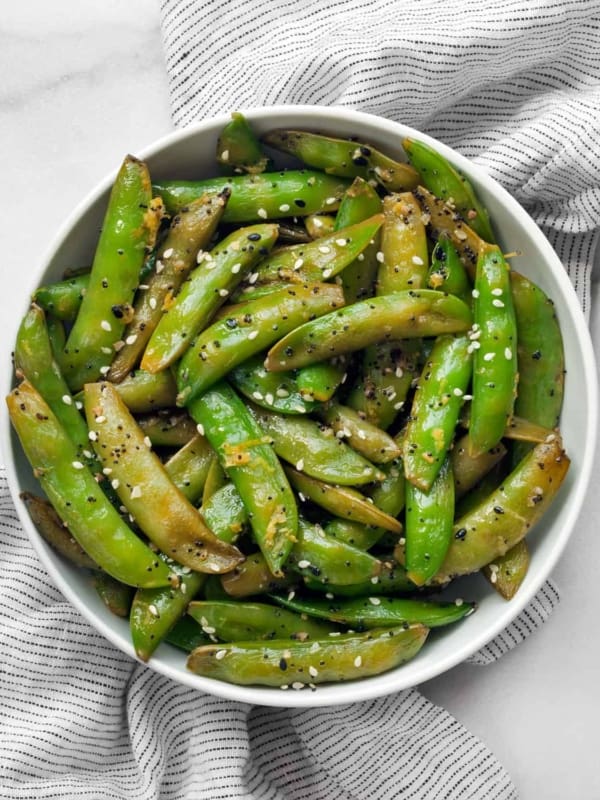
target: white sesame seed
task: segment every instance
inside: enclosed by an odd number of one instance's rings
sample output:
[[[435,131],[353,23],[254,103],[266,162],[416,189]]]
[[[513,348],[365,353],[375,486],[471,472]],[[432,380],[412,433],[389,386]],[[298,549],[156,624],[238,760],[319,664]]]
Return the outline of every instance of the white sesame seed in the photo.
[[[385,258],[384,253],[381,251],[377,251],[376,255],[376,259],[379,263],[383,263]]]
[[[469,401],[473,399],[473,396],[470,394],[465,394],[463,397],[463,398],[465,401]]]
[[[492,305],[498,308],[504,308],[505,306],[504,302],[503,301],[496,298],[497,299],[492,300]]]
[[[508,360],[511,360],[513,355],[511,348],[507,347],[506,347],[504,351],[505,358]]]
[[[491,294],[494,296],[501,296],[503,292],[501,288],[498,287],[491,290]]]
[[[229,151],[230,150],[226,149],[221,152],[221,156],[220,157],[222,161],[227,162],[228,162],[229,158]]]
[[[109,332],[113,329],[109,321],[105,320],[102,320],[100,324],[101,328],[106,331]]]
[[[198,433],[202,436],[204,436],[205,431],[204,426],[200,423],[199,423],[196,425],[196,429]]]
[[[458,387],[456,387],[453,389],[453,393],[456,397],[460,397],[464,394],[463,390]]]
[[[240,262],[236,262],[231,268],[231,271],[234,275],[235,274],[239,273],[241,268],[241,264]]]
[[[216,651],[215,656],[216,660],[221,660],[226,656],[227,652],[225,649],[221,649]]]
[[[423,259],[419,256],[417,255],[413,255],[412,258],[412,263],[421,267],[424,263]]]
[[[164,269],[164,265],[162,261],[157,259],[156,263],[155,270],[157,274],[160,274]]]
[[[138,337],[137,334],[131,334],[133,335],[129,335],[125,340],[126,345],[132,345],[136,342]]]
[[[140,485],[136,485],[132,488],[131,493],[131,499],[137,499],[141,497],[142,495],[142,491]]]
[[[359,654],[354,660],[354,665],[356,668],[360,668],[362,665],[362,658]]]
[[[297,463],[296,464],[296,469],[301,472],[304,468],[304,459],[299,459]]]
[[[62,396],[62,402],[66,405],[72,405],[73,401],[71,396],[66,394]]]
[[[288,593],[287,599],[288,601],[292,601],[294,599],[295,595],[295,592],[296,591],[292,590]]]
[[[484,354],[483,359],[484,361],[488,362],[492,361],[495,357],[496,354],[493,352],[488,352]]]
[[[289,397],[289,391],[283,388],[278,388],[276,391],[276,396],[280,398],[285,398]]]
[[[400,402],[394,404],[394,407],[393,405],[394,410],[401,410],[404,404],[404,401],[400,401]]]
[[[104,346],[100,348],[101,352],[106,355],[111,355],[113,351],[111,347],[108,347]]]
[[[282,211],[280,212],[285,213],[289,211],[290,209],[290,205],[285,203],[279,206],[279,211]]]
[[[199,250],[196,257],[196,261],[199,265],[200,264],[204,258],[206,254],[204,250]]]
[[[88,437],[90,441],[96,441],[98,438],[98,436],[96,432],[92,430],[91,429],[88,433]]]
[[[293,268],[295,271],[300,270],[304,263],[304,261],[302,258],[298,258],[294,263]]]
[[[267,219],[268,215],[267,211],[263,208],[259,208],[257,211],[257,215],[261,218],[263,219]]]
[[[454,602],[455,602],[455,605],[459,607],[463,605],[464,602],[462,598],[456,598]]]
[[[247,339],[251,340],[255,339],[258,335],[258,331],[256,330],[252,330],[254,331],[250,331],[247,336]]]
[[[254,391],[251,396],[255,399],[260,401],[264,399],[264,397],[262,393],[258,391]]]
[[[369,597],[369,601],[374,605],[377,606],[381,604],[381,602],[380,598],[376,597]]]
[[[303,493],[299,491],[298,494],[298,496],[301,502],[306,502],[306,498],[304,494]]]
[[[326,279],[330,277],[333,271],[330,267],[329,269],[325,269],[323,272],[323,278]]]
[[[147,448],[150,449],[152,448],[152,444],[151,440],[149,436],[145,436],[144,439],[144,443]]]
[[[109,467],[105,467],[102,469],[102,473],[107,476],[111,474],[112,474],[113,470]]]
[[[304,688],[304,683],[297,681],[292,683],[292,688],[295,690],[300,690]]]
[[[335,240],[335,244],[338,246],[342,247],[347,245],[348,244],[348,240],[343,238],[339,238]]]
[[[372,578],[371,576],[370,582],[375,585],[378,583],[379,583],[379,577],[377,576],[373,576]]]
[[[284,684],[279,687],[282,690],[287,690],[289,689],[289,685],[285,684]]]
[[[318,676],[318,671],[314,666],[310,665],[308,670],[310,675],[310,676],[314,678]]]
[[[165,258],[170,258],[173,254],[173,248],[168,248],[168,249],[164,251],[163,256]]]
[[[265,400],[268,405],[273,405],[274,401],[274,397],[272,393],[266,393],[265,396]]]
[[[157,607],[153,604],[149,604],[148,606],[148,610],[151,615],[157,618],[160,616]]]
[[[119,479],[113,479],[111,482],[111,487],[115,490],[119,489],[120,483]]]
[[[106,366],[102,366],[99,371],[101,373],[99,374],[106,375],[110,370],[110,366],[108,365],[104,365]]]
[[[311,566],[311,562],[305,559],[303,559],[298,562],[298,568],[302,569],[306,569],[310,567]]]
[[[325,204],[327,205],[331,205],[337,202],[335,197],[328,197],[327,199],[326,197]]]
[[[75,469],[80,470],[85,468],[85,466],[82,462],[78,461],[74,461],[73,460],[72,465]]]
[[[461,241],[463,241],[467,239],[467,235],[465,231],[457,228],[454,232],[455,237]]]
[[[157,301],[155,297],[151,297],[149,300],[149,305],[152,310],[155,310],[157,306]]]
[[[202,626],[202,630],[208,635],[215,634],[216,630],[215,628],[207,624]]]
[[[99,424],[101,424],[105,422],[106,421],[106,417],[104,415],[100,415],[95,417],[95,422]]]
[[[259,276],[259,275],[258,271],[253,273],[252,272],[248,278],[248,283],[250,284],[254,284],[257,280]]]
[[[181,582],[179,587],[182,594],[187,594],[187,585],[183,582]]]
[[[473,298],[479,298],[480,294],[479,290],[477,289],[473,289],[471,293]]]
[[[226,297],[229,295],[229,291],[227,289],[223,288],[222,288],[220,289],[219,289],[218,293],[220,297]]]

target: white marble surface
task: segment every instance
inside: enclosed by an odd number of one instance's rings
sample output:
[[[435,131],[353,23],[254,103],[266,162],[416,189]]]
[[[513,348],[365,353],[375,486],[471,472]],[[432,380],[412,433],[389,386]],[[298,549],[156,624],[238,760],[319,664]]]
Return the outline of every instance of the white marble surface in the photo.
[[[0,295],[0,313],[4,335],[13,330],[23,306],[22,296],[57,226],[103,175],[115,169],[125,152],[135,152],[171,129],[157,5],[146,0],[105,0],[101,4],[73,0],[23,0],[19,3],[4,4],[0,21],[0,46],[3,80],[0,89],[0,171],[3,187],[3,217],[0,271],[6,288]],[[523,800],[580,798],[586,800],[600,798],[597,712],[600,705],[600,640],[598,629],[600,542],[600,498],[591,490],[571,544],[553,575],[562,592],[562,602],[549,623],[499,662],[487,667],[461,666],[422,687],[423,692],[435,702],[441,704],[489,745],[510,772]],[[592,321],[594,340],[600,343],[600,313]]]

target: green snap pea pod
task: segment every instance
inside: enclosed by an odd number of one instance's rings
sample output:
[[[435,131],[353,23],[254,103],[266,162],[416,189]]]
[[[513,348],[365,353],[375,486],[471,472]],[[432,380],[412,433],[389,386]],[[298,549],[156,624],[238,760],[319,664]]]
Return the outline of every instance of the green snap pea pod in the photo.
[[[490,450],[481,452],[475,452],[470,442],[470,437],[468,433],[458,439],[450,452],[450,456],[454,478],[455,494],[457,500],[468,492],[497,464],[503,459],[507,452],[505,445],[501,442]]]
[[[271,598],[284,607],[298,613],[340,624],[349,626],[356,630],[393,627],[405,623],[419,623],[430,628],[441,627],[456,622],[474,612],[476,606],[472,603],[436,602],[399,598],[380,597],[376,595],[372,597],[346,600],[322,600],[295,596],[291,599],[285,596],[271,595]]]
[[[296,381],[301,394],[307,398],[322,402],[326,402],[331,399],[345,378],[346,374],[346,362],[342,359],[337,359],[330,361],[325,361],[303,367],[297,371]]]
[[[206,635],[196,621],[186,615],[177,621],[166,635],[164,641],[188,653],[200,646],[211,642],[210,637]]]
[[[383,595],[413,594],[419,589],[407,576],[404,567],[399,564],[395,564],[390,567],[385,562],[379,575],[368,580],[348,585],[338,585],[331,583],[325,584],[314,578],[304,577],[304,583],[307,589],[321,593],[325,592],[328,599],[339,596],[344,597],[357,597],[372,596],[375,592],[378,596]]]
[[[46,315],[46,326],[53,359],[59,366],[62,361],[64,347],[66,340],[66,333],[64,324],[61,320],[51,315]]]
[[[105,495],[89,469],[80,461],[77,449],[52,411],[32,385],[24,380],[7,398],[9,415],[24,451],[42,488],[73,537],[97,564],[116,579],[133,586],[163,586],[169,583],[169,569],[134,533],[125,523]]]
[[[427,282],[429,258],[425,225],[423,221],[421,209],[411,192],[386,196],[383,201],[384,221],[381,232],[381,261],[377,275],[376,294],[383,295],[403,290],[424,288]]]
[[[21,376],[25,376],[40,394],[56,416],[78,450],[80,458],[91,460],[87,428],[72,396],[66,381],[59,367],[54,359],[46,325],[44,311],[36,305],[31,305],[24,317],[18,330],[14,356],[16,369]]]
[[[517,374],[517,329],[511,291],[508,267],[498,247],[491,245],[483,247],[478,258],[475,285],[476,295],[474,305],[474,326],[480,334],[474,354],[470,433],[472,446],[477,451],[486,451],[498,444],[513,413],[516,392]]]
[[[53,315],[62,321],[72,322],[76,317],[89,284],[90,276],[88,272],[39,287],[32,295],[32,301],[46,312]]]
[[[476,571],[503,555],[525,537],[549,506],[557,492],[568,470],[570,460],[562,448],[562,443],[558,435],[553,441],[536,445],[506,478],[499,487],[473,509],[457,519],[454,525],[454,534],[445,560],[435,578],[436,582],[444,582],[453,577]]]
[[[420,624],[390,629],[376,629],[363,633],[342,634],[338,636],[302,642],[286,640],[272,640],[267,643],[252,642],[224,643],[199,647],[190,654],[186,665],[192,672],[219,680],[244,685],[290,686],[299,689],[306,685],[357,679],[379,674],[398,666],[416,655],[423,645],[429,630]]]
[[[188,606],[188,614],[200,624],[203,631],[224,642],[249,641],[264,639],[289,639],[303,641],[307,639],[313,640],[325,637],[332,631],[337,630],[336,626],[322,623],[280,607],[258,602],[246,602],[242,603],[230,600],[223,601],[195,601]]]
[[[287,170],[276,172],[266,172],[254,175],[240,175],[227,178],[222,177],[195,181],[183,180],[162,181],[153,185],[154,192],[162,197],[168,213],[173,214],[205,193],[219,193],[227,188],[232,192],[222,221],[233,223],[247,223],[287,216],[304,216],[315,213],[335,211],[349,182],[317,171],[305,170]]]
[[[249,520],[247,511],[236,487],[231,483],[226,483],[213,492],[202,505],[201,512],[207,523],[217,536],[224,541],[231,542],[236,541],[245,529]]]
[[[526,575],[529,567],[530,559],[529,551],[526,540],[521,540],[502,556],[495,557],[494,562],[483,567],[482,573],[495,590],[506,600],[512,599],[518,590]]]
[[[299,471],[323,481],[343,485],[362,485],[384,477],[372,463],[355,451],[339,437],[335,436],[332,429],[322,425],[311,419],[280,415],[276,413],[250,406],[251,411],[261,428],[271,439],[275,451],[280,458],[296,467]]]
[[[381,232],[381,228],[371,242],[353,262],[345,268],[341,274],[344,295],[348,304],[372,295],[374,291],[375,281],[379,264],[377,258]],[[375,188],[362,178],[355,178],[342,199],[336,217],[336,229],[342,229],[382,212],[382,202]]]
[[[392,516],[398,517],[405,504],[405,479],[402,458],[398,458],[380,467],[385,474],[384,479],[373,487],[370,493],[370,496],[376,506]],[[396,441],[400,441],[400,437],[397,437]]]
[[[216,152],[217,162],[223,167],[238,173],[243,172],[254,174],[265,172],[269,164],[269,159],[263,152],[259,141],[247,119],[239,112],[233,112],[230,120],[220,133],[217,143]]]
[[[205,255],[198,266],[192,271],[173,302],[164,312],[152,334],[144,352],[141,363],[142,368],[150,372],[159,372],[181,357],[191,343],[194,336],[206,326],[215,312],[258,260],[271,249],[277,238],[277,225],[265,224],[238,229],[217,245],[210,253]]]
[[[376,544],[384,533],[383,529],[365,525],[351,520],[346,520],[338,518],[334,518],[327,523],[324,528],[326,535],[339,541],[365,551],[370,549],[375,544]]]
[[[169,370],[154,374],[139,369],[128,376],[122,381],[115,385],[120,396],[132,413],[141,414],[175,406],[177,392],[175,379]]]
[[[255,539],[274,575],[280,575],[297,535],[297,509],[294,497],[285,474],[275,453],[263,431],[256,422],[243,402],[227,384],[220,383],[192,402],[189,407],[190,414],[197,422],[203,425],[207,438],[218,454],[222,465],[237,489],[247,510]]]
[[[246,556],[245,561],[230,572],[221,576],[221,583],[223,588],[228,595],[235,598],[241,598],[257,596],[291,587],[297,584],[297,577],[290,571],[286,575],[276,576],[270,570],[266,560],[260,551]]]
[[[335,217],[327,214],[313,214],[306,217],[304,221],[306,230],[312,240],[319,239],[334,232],[335,228]]]
[[[297,541],[293,546],[289,559],[289,567],[300,575],[315,578],[325,584],[349,585],[369,580],[381,572],[383,562],[369,553],[333,538],[328,537],[320,526],[311,524],[300,517]]]
[[[200,572],[226,572],[244,559],[236,548],[217,539],[194,507],[174,484],[157,456],[148,446],[144,436],[112,384],[104,382],[85,385],[84,404],[93,446],[104,467],[111,470],[111,483],[124,505],[150,540],[166,555],[182,564]]]
[[[182,446],[189,442],[197,433],[196,425],[186,412],[176,411],[157,413],[136,417],[137,424],[154,446],[169,447]]]
[[[454,481],[450,461],[447,456],[428,491],[424,491],[407,481],[406,486],[405,537],[406,568],[408,577],[419,586],[426,584],[438,571],[443,563],[453,535],[454,503]]]
[[[438,152],[425,143],[407,137],[402,143],[410,162],[418,172],[425,187],[431,192],[446,202],[451,202],[456,209],[468,222],[471,227],[485,240],[491,243],[495,241],[489,216],[487,210],[478,199],[470,182]]]
[[[86,382],[95,380],[108,371],[115,353],[114,346],[121,338],[139,280],[139,276],[147,248],[153,247],[162,213],[162,204],[152,201],[150,179],[146,165],[129,155],[123,163],[112,189],[92,267],[88,287],[65,345],[63,365],[67,381],[72,390],[79,390]]]
[[[228,375],[228,379],[240,393],[261,407],[284,414],[305,414],[314,410],[318,404],[314,401],[306,398],[300,391],[296,381],[296,373],[291,371],[286,373],[271,373],[266,370],[263,365],[265,354],[257,354],[233,369]]]
[[[116,580],[106,573],[97,570],[93,575],[92,580],[92,584],[101,600],[111,613],[118,617],[125,618],[129,616],[131,606],[135,590],[131,587]]]
[[[513,415],[508,422],[504,433],[505,437],[514,441],[532,443],[539,443],[545,441],[549,436],[553,435],[553,429],[545,427],[529,420]]]
[[[430,489],[452,443],[465,392],[470,382],[472,373],[472,359],[470,353],[470,339],[466,336],[448,336],[438,336],[422,371],[414,397],[409,418],[403,439],[403,454],[405,475],[408,481],[425,492]]]
[[[389,515],[381,511],[361,493],[349,487],[335,486],[325,483],[300,472],[288,466],[285,470],[292,484],[303,499],[309,499],[335,516],[345,519],[349,519],[369,525],[375,525],[398,534],[402,532],[402,524]]]
[[[203,505],[210,499],[212,495],[224,486],[227,482],[227,477],[217,454],[213,450],[213,456],[210,463],[207,474],[203,490],[202,499]]]
[[[458,255],[457,251],[447,235],[440,235],[432,253],[430,269],[428,275],[428,286],[433,289],[441,290],[459,297],[469,305],[471,301],[472,286],[464,266]]]
[[[323,408],[321,415],[324,420],[334,431],[338,435],[343,437],[353,449],[374,463],[381,464],[389,462],[401,454],[400,448],[393,438],[384,431],[364,419],[353,409],[333,401]]]
[[[139,287],[135,301],[132,318],[124,332],[122,344],[111,366],[108,376],[111,381],[119,382],[137,365],[153,333],[161,319],[164,308],[169,308],[184,281],[196,263],[196,258],[199,251],[208,245],[217,228],[228,198],[227,193],[210,197],[202,197],[195,201],[173,218],[168,233],[158,251],[154,270],[143,285]]]
[[[453,296],[426,289],[418,291],[403,291],[362,301],[329,313],[298,327],[278,341],[269,351],[265,364],[267,369],[275,371],[300,367],[344,353],[351,352],[381,341],[467,331],[471,324],[471,312],[464,302]]]
[[[172,455],[164,464],[166,470],[170,478],[190,502],[196,503],[202,494],[211,462],[214,456],[214,452],[206,439],[197,433],[195,436]]]
[[[463,495],[456,495],[455,518],[460,518],[471,512],[475,508],[482,502],[486,500],[500,485],[510,471],[506,458],[504,458],[487,471],[486,473],[475,486]]]
[[[365,179],[375,179],[391,191],[415,188],[419,179],[417,171],[407,163],[395,161],[370,145],[350,140],[336,138],[301,130],[278,130],[269,131],[261,137],[263,142],[269,146],[298,158],[308,166],[322,170],[328,174],[344,177],[361,177]]]
[[[343,303],[343,295],[339,286],[320,283],[300,286],[295,289],[285,289],[241,306],[203,331],[183,356],[177,369],[178,396],[177,405],[185,405],[209,388],[246,359],[267,348],[279,338],[311,318],[329,312]]]

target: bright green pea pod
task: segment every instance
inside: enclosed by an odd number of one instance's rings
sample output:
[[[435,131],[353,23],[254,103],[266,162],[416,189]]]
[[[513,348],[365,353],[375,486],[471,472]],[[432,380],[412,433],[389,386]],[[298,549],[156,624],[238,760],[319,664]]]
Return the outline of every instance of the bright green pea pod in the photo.
[[[264,367],[265,354],[258,354],[243,362],[228,374],[228,379],[239,392],[259,406],[279,413],[295,415],[309,413],[317,407],[318,403],[303,396],[300,391],[296,379],[296,373],[291,371],[286,373],[269,373]]]
[[[52,410],[79,451],[78,459],[90,460],[91,453],[84,455],[89,449],[88,430],[72,396],[66,381],[53,357],[52,349],[45,320],[45,313],[39,306],[32,305],[21,322],[17,335],[14,358],[16,370],[32,384]]]
[[[267,348],[279,338],[315,316],[326,314],[343,303],[343,295],[339,286],[321,283],[302,285],[293,290],[283,289],[263,298],[232,308],[230,314],[218,320],[202,332],[181,359],[177,370],[178,396],[177,405],[185,405],[204,392],[246,359]]]
[[[247,556],[244,562],[229,573],[221,576],[221,583],[223,588],[228,595],[235,598],[253,597],[291,587],[297,584],[297,579],[291,571],[285,575],[277,576],[273,575],[262,553],[258,552]]]
[[[306,217],[304,220],[306,230],[312,240],[320,239],[331,234],[336,230],[335,223],[335,217],[327,214],[314,214]]]
[[[331,631],[336,630],[336,626],[321,623],[277,606],[256,602],[241,602],[229,601],[195,601],[188,606],[188,614],[200,624],[204,632],[214,636],[221,641],[229,642],[242,641],[251,641],[263,639],[289,639],[303,641],[307,639],[313,640],[327,636]]]
[[[525,539],[521,540],[503,555],[495,558],[494,562],[483,567],[482,573],[495,590],[506,600],[512,599],[521,585],[528,571],[530,560],[529,550]]]
[[[332,429],[322,425],[311,419],[281,415],[251,406],[250,410],[260,426],[271,439],[275,451],[280,458],[293,465],[300,471],[325,482],[351,486],[369,483],[384,477],[374,465],[355,451],[341,439],[335,436]]]
[[[131,156],[127,156],[113,185],[92,267],[88,286],[64,349],[65,356],[63,364],[67,381],[72,390],[79,390],[86,382],[96,380],[107,371],[115,354],[114,345],[121,340],[127,316],[130,311],[147,248],[153,247],[162,213],[162,204],[152,200],[150,180],[146,165]]]
[[[298,158],[308,166],[322,170],[328,174],[344,177],[361,177],[365,179],[375,179],[391,191],[416,188],[419,178],[415,169],[406,163],[395,161],[369,145],[351,140],[335,138],[301,130],[278,130],[269,131],[261,137],[263,142],[269,146]]]
[[[446,202],[451,202],[453,206],[468,222],[471,227],[487,242],[494,243],[495,240],[487,210],[478,199],[470,182],[439,153],[423,142],[407,138],[402,142],[410,162],[420,174],[423,185],[430,191]]]
[[[377,274],[376,295],[384,295],[404,290],[425,288],[427,281],[429,258],[426,231],[421,209],[411,192],[384,197],[383,206],[385,220],[381,232],[381,261]]]
[[[228,188],[232,192],[222,221],[230,223],[251,223],[288,216],[305,216],[310,214],[335,211],[349,182],[317,171],[305,170],[287,170],[276,172],[265,172],[261,174],[214,178],[196,181],[182,180],[162,181],[153,185],[154,192],[162,197],[168,213],[174,214],[205,193],[217,194]]]
[[[214,452],[206,439],[197,433],[190,441],[174,453],[164,464],[166,470],[170,478],[190,502],[196,503],[202,495],[211,462],[214,456]]]
[[[334,518],[327,523],[324,528],[326,535],[329,537],[362,550],[369,550],[373,545],[377,543],[384,533],[383,529],[365,525],[351,520],[346,520],[338,518]]]
[[[289,559],[289,567],[300,575],[316,579],[325,584],[348,585],[363,582],[377,576],[381,572],[382,563],[379,559],[360,549],[335,539],[328,537],[320,526],[313,525],[300,518],[298,540],[293,546]]]
[[[419,623],[430,628],[441,627],[455,622],[474,612],[476,606],[472,603],[435,602],[374,596],[347,600],[323,600],[271,595],[271,598],[286,608],[299,613],[351,627],[356,630],[393,627],[406,623]]]
[[[89,273],[84,273],[57,282],[40,287],[33,293],[32,300],[46,312],[53,315],[62,321],[72,322],[76,317],[89,284],[90,277]]]
[[[350,633],[313,641],[295,642],[288,639],[273,640],[267,643],[249,642],[201,646],[191,653],[187,662],[188,669],[200,675],[237,684],[300,688],[306,685],[353,680],[379,674],[394,668],[414,657],[423,645],[429,630],[420,624],[390,629],[376,629],[363,633]]]
[[[92,583],[99,597],[110,612],[116,616],[126,619],[129,615],[134,594],[134,588],[118,581],[106,573],[97,570],[92,577]]]
[[[266,224],[253,226],[236,230],[214,248],[190,274],[179,293],[163,314],[147,344],[141,363],[142,368],[153,373],[163,370],[182,356],[190,345],[194,336],[206,326],[218,308],[263,255],[269,251],[277,239],[277,225]]]
[[[235,172],[245,172],[251,174],[263,173],[269,165],[269,158],[263,153],[260,143],[247,119],[239,112],[233,112],[230,120],[220,133],[217,143],[216,152],[216,160],[222,167]]]
[[[517,328],[510,283],[509,270],[498,246],[483,246],[478,259],[475,285],[474,326],[480,335],[477,341],[479,347],[474,351],[470,435],[474,451],[486,451],[496,446],[503,436],[507,424],[514,411],[517,380]]]
[[[62,360],[64,347],[66,340],[65,324],[59,319],[51,315],[46,315],[46,326],[51,350],[54,361],[60,366]]]
[[[248,513],[237,489],[232,483],[227,483],[214,491],[203,503],[200,511],[210,528],[221,540],[229,542],[236,541],[248,524]]]
[[[370,493],[370,497],[378,508],[394,517],[398,517],[405,504],[405,479],[402,459],[398,458],[389,463],[385,464],[381,468],[386,477],[379,483],[374,486]],[[400,440],[400,436],[396,438]]]
[[[244,558],[236,548],[217,539],[195,508],[175,485],[157,455],[149,448],[144,435],[111,383],[86,384],[84,392],[84,404],[93,446],[104,467],[111,470],[111,485],[140,528],[165,555],[199,572],[219,573],[229,571]]]
[[[331,361],[325,361],[300,368],[296,375],[296,381],[301,394],[306,397],[321,402],[326,402],[331,399],[345,378],[346,374],[346,365],[343,359],[338,359]]]
[[[204,633],[198,623],[190,617],[186,615],[177,621],[166,635],[164,641],[188,653],[196,648],[211,642],[210,637]]]
[[[428,277],[428,286],[433,289],[441,290],[459,297],[469,305],[472,301],[471,293],[472,287],[464,266],[458,255],[457,251],[447,235],[441,235],[438,240],[432,253],[431,262]]]
[[[443,563],[453,535],[454,504],[454,482],[450,462],[446,457],[430,489],[426,492],[407,481],[406,486],[405,535],[406,568],[409,579],[419,586],[426,584],[438,571]]]
[[[350,487],[334,486],[323,482],[302,473],[290,467],[286,467],[285,471],[301,499],[309,499],[335,516],[360,522],[364,524],[378,526],[398,534],[402,533],[402,525],[394,518],[380,510],[363,495]]]
[[[168,447],[180,447],[189,442],[197,433],[196,425],[186,412],[176,410],[165,413],[157,413],[137,416],[136,420],[139,427],[148,438],[153,446]]]
[[[111,381],[120,382],[138,363],[153,333],[160,321],[165,308],[169,308],[189,273],[196,264],[196,258],[200,249],[208,245],[219,224],[228,198],[227,193],[210,197],[201,197],[173,218],[170,228],[158,251],[154,270],[139,288],[136,296],[132,318],[124,332],[122,345],[111,366],[108,376]]]
[[[426,493],[430,489],[445,459],[453,440],[463,401],[464,394],[470,382],[472,373],[472,360],[470,352],[470,342],[467,336],[448,336],[438,336],[423,368],[414,397],[409,418],[403,439],[403,449],[404,469],[407,480]]]
[[[297,509],[292,490],[268,438],[252,416],[243,402],[227,384],[220,383],[192,402],[189,407],[190,414],[196,422],[203,425],[206,437],[219,456],[222,465],[237,489],[248,513],[255,538],[273,574],[279,576],[297,535]]]
[[[568,470],[570,461],[562,448],[562,443],[558,434],[553,441],[537,445],[503,481],[499,487],[480,502],[477,506],[458,518],[454,525],[454,535],[444,562],[435,578],[436,582],[445,582],[456,576],[470,573],[480,569],[504,554],[525,537],[544,513],[557,493]]]
[[[383,595],[414,594],[418,589],[414,583],[408,579],[404,567],[399,564],[394,564],[392,568],[384,563],[382,570],[379,575],[365,581],[347,585],[325,584],[314,578],[304,577],[304,584],[308,590],[325,593],[329,600],[334,597],[367,597],[374,594]]]
[[[380,464],[389,462],[401,454],[400,448],[393,438],[384,431],[364,419],[353,409],[335,402],[330,402],[323,410],[321,416],[337,435],[342,436],[352,448],[374,463]]]
[[[458,500],[479,483],[488,472],[492,469],[503,459],[508,451],[502,442],[487,451],[475,452],[470,442],[470,437],[468,432],[455,442],[450,454],[455,486],[455,495]]]
[[[437,335],[444,333],[456,333],[468,330],[472,321],[471,312],[464,302],[453,296],[425,289],[418,291],[403,291],[358,302],[301,325],[278,341],[269,351],[265,364],[267,369],[275,371],[300,367],[330,358],[337,355],[358,350],[381,341]]]
[[[155,411],[159,409],[172,408],[175,404],[177,392],[175,379],[170,371],[166,370],[160,373],[152,374],[140,369],[127,376],[123,381],[116,385],[117,391],[131,412],[136,414]]]
[[[169,584],[169,570],[127,525],[109,501],[89,469],[80,461],[77,449],[52,411],[32,385],[24,380],[7,398],[9,414],[26,456],[47,496],[73,537],[99,566],[119,581],[134,586],[163,586]]]

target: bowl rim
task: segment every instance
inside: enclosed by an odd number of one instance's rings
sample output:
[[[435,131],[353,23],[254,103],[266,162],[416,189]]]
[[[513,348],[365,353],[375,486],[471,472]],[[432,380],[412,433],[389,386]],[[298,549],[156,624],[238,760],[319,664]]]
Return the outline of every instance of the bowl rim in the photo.
[[[336,123],[376,126],[382,137],[414,136],[434,147],[469,177],[492,188],[504,206],[522,219],[521,223],[550,266],[573,324],[586,376],[585,393],[589,411],[586,430],[588,434],[578,474],[569,497],[567,520],[546,559],[545,569],[527,588],[523,587],[492,623],[480,634],[433,663],[421,665],[418,679],[404,680],[402,667],[379,675],[357,681],[319,686],[317,691],[305,692],[282,691],[252,686],[240,686],[202,677],[175,667],[155,656],[146,666],[185,686],[226,699],[277,707],[309,707],[337,705],[365,701],[415,686],[440,675],[464,661],[488,643],[511,623],[533,598],[553,570],[567,543],[581,511],[591,477],[598,425],[598,391],[596,363],[589,329],[575,291],[564,267],[544,234],[514,197],[480,166],[438,140],[410,126],[369,113],[338,106],[300,105],[276,105],[238,109],[250,122],[267,123],[271,118],[291,115],[305,119],[304,126],[313,130],[319,128],[319,117],[329,125]],[[70,603],[110,642],[139,663],[132,644],[101,618],[80,598],[35,528],[19,496],[19,484],[13,452],[11,426],[5,409],[0,435],[0,450],[3,454],[9,488],[20,520],[34,548],[53,582]],[[101,180],[74,208],[56,232],[36,269],[32,271],[31,292],[39,285],[40,278],[59,252],[76,222],[110,189],[117,173],[116,168]],[[140,150],[138,158],[148,161],[165,149],[202,133],[221,129],[231,117],[228,112],[168,133]],[[6,365],[17,331],[16,327],[10,333],[2,362]],[[14,380],[4,375],[2,379],[6,395]]]

